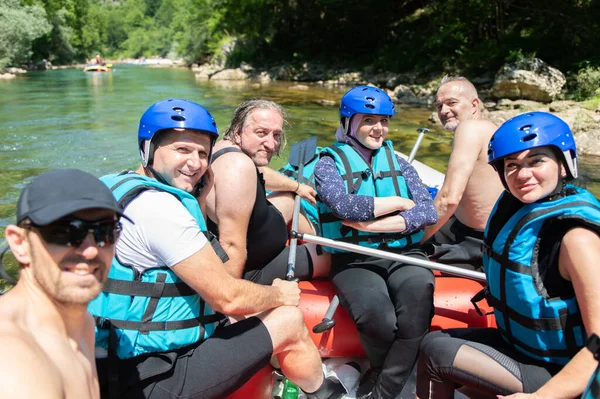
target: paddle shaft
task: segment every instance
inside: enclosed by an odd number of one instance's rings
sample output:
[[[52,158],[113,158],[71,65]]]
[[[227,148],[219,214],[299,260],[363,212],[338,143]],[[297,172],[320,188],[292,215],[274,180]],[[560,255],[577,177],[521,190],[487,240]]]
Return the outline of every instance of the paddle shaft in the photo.
[[[422,141],[426,132],[427,134],[430,130],[426,128],[420,128],[416,130],[418,130],[419,134],[415,143],[407,159],[408,163],[412,163],[414,159]]]
[[[316,146],[316,138],[313,137],[298,143],[291,148],[290,163],[294,166],[298,168],[297,180],[298,182],[298,189],[300,186],[300,180],[303,174],[304,165],[311,160],[315,152]],[[286,280],[291,281],[295,279],[295,266],[297,247],[297,238],[290,238],[288,261],[286,275]],[[292,217],[292,231],[298,231],[299,218],[301,199],[297,192],[296,192]],[[292,164],[297,162],[297,166]],[[295,151],[298,151],[297,157]]]
[[[295,278],[295,264],[297,248],[297,238],[293,237],[290,240],[288,262],[286,276],[286,280],[290,281]],[[300,196],[296,194],[294,202],[293,214],[292,219],[292,231],[297,231],[299,222],[300,200]],[[301,167],[304,165],[300,165],[299,170],[299,177],[303,168]]]
[[[405,263],[423,267],[432,270],[438,270],[443,272],[484,282],[486,281],[485,274],[483,273],[428,261],[390,252],[349,243],[337,241],[305,233],[299,233],[293,230],[290,235],[307,242],[329,247],[381,258]]]

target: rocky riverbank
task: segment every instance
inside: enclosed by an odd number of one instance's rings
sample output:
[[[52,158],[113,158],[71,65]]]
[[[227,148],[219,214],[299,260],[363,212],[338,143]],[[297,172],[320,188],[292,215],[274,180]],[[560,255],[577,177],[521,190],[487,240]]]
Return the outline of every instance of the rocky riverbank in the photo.
[[[472,78],[482,100],[483,114],[498,125],[514,116],[527,111],[541,111],[552,112],[565,120],[573,128],[580,154],[600,156],[600,105],[595,109],[588,109],[584,103],[557,99],[564,95],[563,87],[566,80],[561,72],[536,58],[506,65],[494,76],[490,75]],[[328,68],[318,64],[305,63],[299,66],[280,65],[262,69],[256,69],[244,63],[238,68],[226,68],[220,63],[191,66],[198,80],[227,81],[248,80],[254,82],[257,88],[272,81],[290,81],[290,89],[308,89],[310,85],[347,85],[370,84],[384,88],[396,103],[412,106],[432,108],[432,114],[428,120],[433,124],[441,123],[433,109],[436,89],[442,76],[437,76],[426,79],[410,73],[398,74],[390,72],[377,72],[367,68],[361,71]],[[318,103],[328,106],[338,105],[329,99],[324,99]]]

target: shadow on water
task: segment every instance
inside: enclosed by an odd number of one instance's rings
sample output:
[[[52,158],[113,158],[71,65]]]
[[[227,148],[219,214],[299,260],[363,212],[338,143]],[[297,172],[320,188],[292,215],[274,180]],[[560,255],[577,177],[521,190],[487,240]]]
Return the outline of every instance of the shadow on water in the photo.
[[[291,144],[312,136],[318,136],[319,146],[327,146],[334,141],[335,131],[339,123],[338,109],[341,96],[350,87],[326,86],[293,82],[273,82],[262,84],[244,81],[197,81],[191,71],[184,69],[157,69],[116,64],[112,73],[84,73],[79,70],[63,70],[29,73],[24,77],[0,82],[2,97],[0,112],[0,198],[0,237],[4,236],[4,227],[15,220],[17,198],[22,187],[36,175],[53,168],[75,167],[99,176],[137,167],[139,160],[136,135],[140,116],[154,102],[169,98],[185,98],[206,106],[214,116],[221,133],[225,130],[235,109],[242,101],[253,98],[266,98],[281,103],[288,111],[288,145],[280,158],[273,159],[272,166],[278,168],[287,161]],[[439,127],[428,122],[432,109],[399,107],[397,115],[391,120],[389,136],[398,150],[408,154],[417,138],[416,128],[427,127],[432,131],[424,139],[417,155],[419,160],[441,171],[445,171],[451,148],[452,136]],[[582,181],[596,196],[600,196],[600,158],[582,158],[580,164]]]

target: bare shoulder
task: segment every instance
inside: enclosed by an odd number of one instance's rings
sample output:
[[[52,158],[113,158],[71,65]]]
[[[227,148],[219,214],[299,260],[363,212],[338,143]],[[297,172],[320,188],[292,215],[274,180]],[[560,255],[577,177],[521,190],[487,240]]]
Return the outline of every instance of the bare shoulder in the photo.
[[[254,162],[248,156],[241,152],[228,152],[218,157],[212,164],[211,167],[215,173],[215,179],[218,179],[220,174],[225,174],[225,173],[244,176],[252,174],[256,174]],[[217,150],[215,146],[215,153]]]
[[[570,250],[580,251],[594,253],[600,253],[600,236],[594,231],[582,227],[578,227],[570,230],[565,234],[562,240],[562,246]]]
[[[29,333],[9,322],[0,322],[0,341],[3,345],[2,358],[0,365],[0,397],[7,398],[39,397],[50,398],[63,398],[64,394],[63,380],[61,374],[36,341]],[[32,383],[32,378],[35,378],[35,383]]]
[[[577,227],[568,231],[562,238],[559,256],[559,269],[563,278],[571,281],[577,279],[585,283],[598,280],[598,274],[595,266],[600,255],[600,236],[595,232],[583,227]]]
[[[461,136],[478,137],[488,141],[492,134],[496,131],[497,127],[495,124],[488,120],[484,119],[479,119],[477,120],[467,120],[460,123],[457,128],[455,132],[455,136]]]

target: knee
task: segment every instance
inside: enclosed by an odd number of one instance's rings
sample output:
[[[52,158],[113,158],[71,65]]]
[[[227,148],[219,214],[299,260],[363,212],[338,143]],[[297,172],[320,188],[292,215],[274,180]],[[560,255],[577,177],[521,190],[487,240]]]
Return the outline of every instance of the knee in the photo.
[[[407,302],[413,305],[417,305],[433,307],[434,290],[435,284],[435,279],[432,273],[426,269],[422,269],[417,271],[403,281],[400,292],[404,300],[403,302]]]
[[[452,339],[446,335],[441,331],[436,331],[427,334],[420,343],[420,355],[422,363],[424,364],[429,374],[436,374],[438,370],[451,367],[455,357],[457,350],[453,344]]]
[[[304,321],[303,313],[296,306],[282,306],[272,310],[267,327],[269,329],[273,338],[277,337],[277,340],[281,343],[286,344],[303,341],[310,339],[310,337]]]
[[[386,293],[371,289],[363,289],[357,294],[353,300],[348,303],[349,312],[356,324],[359,331],[366,333],[370,335],[375,335],[388,340],[393,339],[393,333],[396,328],[397,319],[395,313],[390,297]]]

